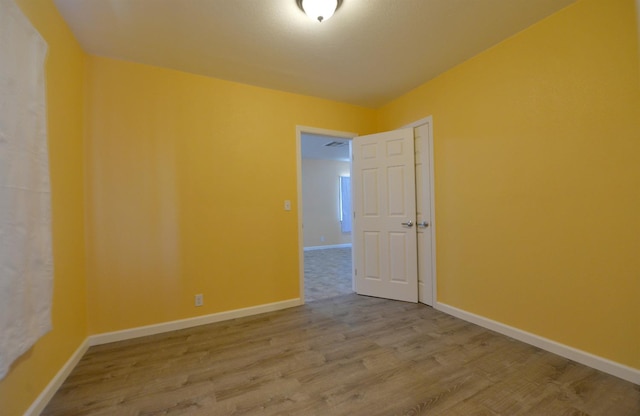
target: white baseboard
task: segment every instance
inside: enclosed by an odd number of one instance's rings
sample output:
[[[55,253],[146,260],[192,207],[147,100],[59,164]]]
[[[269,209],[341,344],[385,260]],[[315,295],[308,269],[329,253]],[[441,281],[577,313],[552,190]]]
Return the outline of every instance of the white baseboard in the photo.
[[[289,300],[222,312],[191,318],[166,322],[162,323],[94,335],[88,337],[88,341],[90,346],[98,345],[166,332],[176,330],[238,318],[295,307],[304,304],[300,298],[297,298]]]
[[[91,346],[140,337],[217,322],[295,307],[304,304],[300,298],[222,312],[208,315],[134,328],[89,336],[83,342],[72,355],[45,388],[24,414],[26,416],[38,416],[43,410],[88,349]]]
[[[25,416],[38,416],[42,411],[90,346],[97,345],[145,336],[212,323],[295,307],[304,304],[299,297],[289,300],[191,318],[89,336],[81,344],[45,388],[25,413]],[[435,309],[545,350],[607,373],[636,384],[640,384],[640,370],[620,364],[615,362],[559,343],[539,336],[436,301]]]
[[[494,331],[569,359],[636,384],[640,384],[640,370],[589,353],[557,342],[510,326],[451,306],[443,303],[437,302],[434,308],[445,313]]]
[[[89,344],[88,339],[85,339],[48,384],[27,410],[24,415],[27,416],[38,416],[43,410],[57,391],[88,349],[90,345]]]
[[[326,245],[318,246],[314,246],[304,247],[304,251],[308,251],[319,250],[337,248],[351,248],[353,244],[349,243],[348,243],[343,244]]]

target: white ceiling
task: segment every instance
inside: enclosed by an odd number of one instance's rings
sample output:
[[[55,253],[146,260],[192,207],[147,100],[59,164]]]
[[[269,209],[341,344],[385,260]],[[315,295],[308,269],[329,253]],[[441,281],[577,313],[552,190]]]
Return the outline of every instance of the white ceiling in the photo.
[[[306,133],[301,133],[301,158],[306,159],[335,160],[342,161],[349,161],[350,153],[350,144],[351,140],[347,139],[333,137]],[[343,143],[343,146],[326,146],[331,143]]]
[[[82,46],[88,53],[158,66],[259,86],[330,99],[375,108],[397,97],[575,1],[571,0],[346,0],[331,19],[322,23],[312,21],[296,6],[296,0],[54,0]]]

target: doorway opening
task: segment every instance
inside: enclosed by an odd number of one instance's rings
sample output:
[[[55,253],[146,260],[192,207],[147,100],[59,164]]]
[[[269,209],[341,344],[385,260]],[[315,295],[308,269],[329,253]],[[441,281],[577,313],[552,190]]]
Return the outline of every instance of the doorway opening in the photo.
[[[351,139],[356,134],[312,128],[299,127],[298,131],[299,203],[299,212],[301,255],[300,262],[301,284],[301,297],[307,302],[353,293],[354,289],[353,277],[352,240],[351,234],[352,216],[350,183],[351,169]]]
[[[391,202],[393,220],[404,227],[416,230],[417,243],[406,244],[401,242],[391,248],[415,246],[417,262],[405,262],[404,267],[396,260],[406,257],[393,252],[389,258],[393,260],[393,264],[386,262],[384,269],[392,270],[393,277],[377,276],[376,272],[380,270],[377,252],[369,250],[368,255],[361,253],[367,244],[370,249],[378,247],[375,230],[367,233],[368,240],[363,240],[363,236],[354,232],[352,244],[351,263],[351,293],[368,294],[362,284],[363,279],[376,280],[390,279],[401,281],[402,271],[417,265],[417,284],[413,284],[415,279],[411,279],[419,302],[429,305],[437,304],[436,278],[434,190],[434,178],[432,117],[430,116],[408,125],[404,128],[412,130],[413,143],[411,152],[415,169],[409,168],[409,159],[402,164],[384,170],[389,176],[383,181],[397,183],[399,177],[410,176],[398,174],[406,168],[406,173],[413,169],[415,176],[415,187],[404,186],[407,195],[415,195],[415,208],[398,217],[396,210],[402,205],[399,198],[387,198],[387,203]],[[298,203],[300,300],[316,300],[311,295],[306,299],[305,294],[305,254],[320,246],[325,249],[332,244],[328,243],[326,235],[322,234],[327,228],[321,228],[321,232],[310,240],[305,237],[312,234],[311,229],[319,224],[310,219],[306,212],[307,207],[315,207],[313,202],[303,202],[302,157],[303,135],[319,136],[329,143],[341,139],[347,139],[352,146],[357,134],[308,127],[298,126],[296,130]],[[354,153],[353,149],[349,158],[352,193],[355,217],[362,214],[356,205],[364,201],[355,190],[357,184],[366,182],[368,187],[367,200],[377,194],[376,189],[390,189],[384,186],[380,188],[376,178],[364,178],[361,172],[356,174],[352,165]],[[384,152],[373,151],[369,145],[374,142],[364,144],[367,149],[354,152],[370,159],[377,154],[400,155],[404,145],[399,145],[397,139],[380,147]],[[355,140],[362,147],[362,140],[375,141],[374,136],[382,136],[391,132],[360,137]],[[398,243],[400,231],[394,230],[389,235]],[[341,213],[339,201],[334,204],[337,219]],[[353,264],[354,256],[361,262],[360,269]],[[366,210],[368,216],[375,216],[376,210]],[[394,298],[386,293],[378,294],[379,297]],[[336,189],[339,189],[339,179],[335,178]],[[381,204],[385,201],[384,194],[380,193],[382,197]],[[364,220],[356,221],[362,227]],[[394,189],[401,185],[397,184],[390,187]],[[332,194],[338,195],[340,191],[336,190]],[[412,302],[417,297],[411,294]],[[314,190],[311,186],[304,191]],[[327,147],[341,147],[335,144]],[[360,279],[356,283],[355,275]],[[311,264],[310,258],[306,263]],[[327,269],[326,265],[321,267]]]

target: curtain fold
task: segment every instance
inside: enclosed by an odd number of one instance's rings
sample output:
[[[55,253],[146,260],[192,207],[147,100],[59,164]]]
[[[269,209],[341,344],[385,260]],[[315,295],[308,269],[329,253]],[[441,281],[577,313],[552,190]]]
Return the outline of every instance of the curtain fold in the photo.
[[[51,307],[53,268],[51,241],[51,212],[49,170],[46,125],[46,104],[44,64],[47,51],[47,44],[12,0],[0,0],[0,379],[4,378],[16,358],[28,351],[37,340],[51,329]]]

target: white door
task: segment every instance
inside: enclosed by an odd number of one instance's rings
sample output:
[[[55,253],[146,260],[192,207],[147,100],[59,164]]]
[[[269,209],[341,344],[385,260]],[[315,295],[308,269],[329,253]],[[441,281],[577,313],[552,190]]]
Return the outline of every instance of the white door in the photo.
[[[413,128],[399,130],[354,138],[352,146],[353,161],[352,176],[354,219],[353,248],[356,293],[365,295],[412,302],[418,302],[417,262],[416,203],[414,143]]]
[[[433,287],[434,265],[432,243],[433,224],[431,222],[432,193],[431,168],[432,159],[430,154],[431,148],[431,131],[430,121],[414,127],[416,190],[416,207],[418,266],[418,297],[420,302],[429,305],[433,305],[434,292]]]

